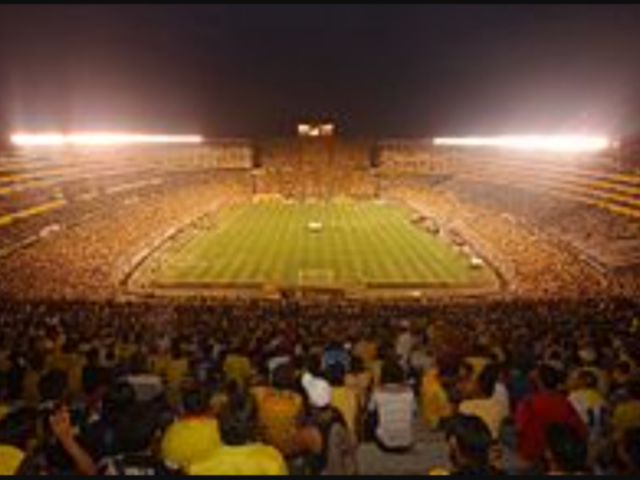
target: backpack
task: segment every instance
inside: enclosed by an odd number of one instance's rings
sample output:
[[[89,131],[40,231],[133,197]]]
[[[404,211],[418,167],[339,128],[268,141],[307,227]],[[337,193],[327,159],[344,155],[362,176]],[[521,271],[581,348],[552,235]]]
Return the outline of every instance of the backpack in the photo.
[[[351,464],[355,465],[355,449],[352,444],[353,442],[349,441],[342,445],[337,446],[333,444],[336,438],[336,434],[341,433],[342,437],[337,438],[347,438],[350,436],[346,422],[340,412],[335,407],[329,407],[312,413],[309,424],[318,429],[322,438],[322,451],[316,455],[312,455],[308,460],[308,468],[311,475],[320,475],[324,474],[330,464],[332,449],[337,447],[341,450],[337,453],[341,456],[340,460],[342,464]],[[350,466],[346,468],[355,470],[355,467]],[[337,472],[345,474],[354,472]]]

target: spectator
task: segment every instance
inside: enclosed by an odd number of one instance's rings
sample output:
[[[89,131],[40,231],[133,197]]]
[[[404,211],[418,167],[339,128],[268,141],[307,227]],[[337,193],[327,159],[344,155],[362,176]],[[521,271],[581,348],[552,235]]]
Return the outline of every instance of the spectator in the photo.
[[[126,382],[118,382],[109,388],[103,399],[99,413],[84,426],[82,433],[82,443],[86,446],[89,453],[93,458],[99,459],[116,455],[118,451],[116,432],[120,425],[125,425],[131,417],[130,412],[137,406],[135,392],[132,386]]]
[[[223,368],[225,375],[226,381],[230,383],[234,383],[243,388],[248,386],[253,374],[253,368],[250,357],[244,353],[241,342],[238,342],[238,346],[232,349],[230,353],[226,357],[224,361]]]
[[[68,391],[68,377],[66,373],[61,370],[56,370],[54,369],[41,378],[39,385],[39,396],[41,400],[40,409],[52,411],[58,409],[59,405],[67,401]]]
[[[331,402],[332,406],[338,410],[344,419],[353,438],[358,438],[359,424],[361,416],[360,409],[360,404],[357,391],[347,386],[346,385],[346,376],[344,368],[341,364],[335,364],[327,370],[327,375],[331,388],[332,395]]]
[[[241,392],[237,392],[226,405],[220,415],[220,427],[221,437],[224,445],[220,448],[207,460],[190,467],[188,473],[195,476],[282,476],[287,474],[287,469],[285,461],[281,453],[275,448],[257,442],[257,414],[254,402],[251,397]]]
[[[53,413],[49,419],[51,431],[72,462],[75,468],[75,472],[84,476],[93,476],[97,475],[98,471],[97,465],[85,449],[81,446],[76,437],[69,410],[65,407],[62,407]],[[135,425],[129,425],[130,428],[135,428]]]
[[[547,440],[547,432],[550,426],[556,424],[569,426],[585,439],[588,435],[587,428],[576,411],[565,396],[559,390],[563,380],[562,374],[552,367],[547,365],[542,365],[537,372],[537,379],[538,391],[530,396],[521,403],[516,414],[516,423],[518,439],[518,450],[522,458],[533,467],[542,465],[545,453],[548,449]]]
[[[183,350],[183,348],[179,340],[174,342],[171,348],[171,355],[166,367],[165,376],[170,400],[175,404],[178,403],[179,394],[187,378],[189,370],[189,361]]]
[[[421,400],[422,414],[426,425],[433,429],[437,429],[442,425],[443,421],[449,418],[453,415],[453,407],[449,393],[443,384],[442,378],[441,374],[443,370],[442,366],[438,366],[427,371],[423,376],[421,388]]]
[[[300,447],[297,442],[297,437],[303,410],[303,399],[297,390],[296,372],[291,364],[286,364],[277,368],[273,376],[273,383],[271,387],[261,388],[255,388],[254,393],[257,401],[259,425],[261,436],[267,443],[274,446],[288,458],[295,457],[299,452]]]
[[[614,431],[614,438],[619,439],[623,437],[628,430],[640,428],[640,377],[630,381],[628,385],[628,396],[618,404],[613,413],[613,418],[612,422]]]
[[[400,330],[401,330],[396,340],[395,348],[395,352],[401,364],[404,368],[408,368],[410,358],[416,343],[413,333],[412,325],[410,321],[401,322]]]
[[[26,464],[30,455],[30,444],[36,436],[37,424],[37,412],[33,409],[25,408],[6,415],[0,422],[0,476],[12,476],[21,473],[30,473]]]
[[[547,474],[553,476],[580,476],[589,474],[588,462],[589,460],[589,448],[583,436],[568,425],[554,424],[549,427],[547,434],[547,451],[546,455],[547,465]]]
[[[342,368],[346,373],[351,367],[351,356],[347,349],[339,342],[330,342],[324,352],[322,363],[323,369],[328,370],[335,367]]]
[[[448,423],[446,431],[447,441],[449,445],[450,459],[454,475],[465,476],[487,476],[494,473],[491,466],[491,452],[492,444],[491,433],[485,423],[478,417],[459,415],[452,418]]]
[[[102,459],[99,466],[100,474],[108,476],[167,476],[170,472],[157,454],[159,441],[164,426],[162,418],[166,406],[161,402],[146,404],[141,403],[135,406],[117,427],[115,432],[115,436],[118,446],[116,454]]]
[[[493,440],[497,441],[500,437],[502,427],[504,423],[510,416],[510,406],[509,395],[505,386],[499,380],[500,374],[500,370],[498,366],[493,364],[485,367],[478,379],[477,386],[478,397],[473,399],[463,401],[460,406],[460,413],[470,416],[476,416],[483,420],[490,430],[492,435]]]
[[[595,442],[604,437],[606,425],[607,404],[604,398],[601,394],[598,388],[599,382],[594,372],[590,370],[583,370],[577,376],[575,390],[569,395],[569,400],[573,407],[589,430],[591,441]]]
[[[636,429],[627,430],[624,435],[618,443],[618,450],[617,454],[620,462],[620,469],[619,473],[626,476],[636,476],[640,475],[640,428],[634,428]]]
[[[340,411],[332,405],[332,389],[330,384],[323,379],[313,377],[311,374],[305,374],[302,380],[303,386],[309,400],[310,410],[306,423],[306,427],[301,433],[309,453],[308,467],[310,473],[314,475],[333,476],[356,475],[357,471],[356,442],[348,427],[346,422]]]
[[[414,435],[413,431],[415,415],[417,409],[415,396],[411,387],[407,385],[404,371],[398,361],[388,360],[383,364],[381,380],[381,386],[374,391],[370,406],[370,414],[375,420],[374,435],[379,447],[385,452],[394,453],[406,453],[414,447]]]
[[[599,356],[597,351],[593,346],[588,346],[578,350],[578,358],[580,363],[579,367],[573,372],[569,381],[569,386],[573,389],[576,385],[580,384],[580,377],[583,372],[590,372],[596,379],[596,389],[604,396],[609,395],[611,386],[609,376],[603,369],[599,367]]]
[[[166,465],[172,469],[186,471],[192,466],[210,458],[221,445],[218,422],[209,415],[209,395],[205,389],[195,387],[185,391],[183,395],[183,404],[184,414],[169,427],[162,441],[162,456]]]
[[[372,372],[366,369],[364,361],[356,356],[352,362],[352,366],[351,371],[345,376],[345,385],[357,393],[358,401],[358,407],[361,413],[365,408],[366,410],[373,383],[373,377]]]

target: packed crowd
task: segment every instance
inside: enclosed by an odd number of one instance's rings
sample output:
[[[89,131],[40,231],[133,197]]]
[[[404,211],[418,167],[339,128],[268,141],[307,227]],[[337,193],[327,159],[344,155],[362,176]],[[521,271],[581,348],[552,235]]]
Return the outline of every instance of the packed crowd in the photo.
[[[590,264],[579,252],[526,222],[506,213],[500,214],[477,203],[465,201],[456,195],[446,191],[434,191],[415,187],[395,187],[388,193],[401,199],[416,209],[435,219],[445,228],[459,231],[463,237],[474,245],[505,276],[510,288],[516,295],[537,298],[580,297],[616,291],[609,274]]]
[[[262,194],[279,194],[291,198],[331,198],[345,196],[356,198],[372,198],[375,193],[374,181],[371,171],[371,146],[366,142],[344,142],[333,139],[326,141],[306,141],[302,140],[298,143],[289,141],[267,142],[260,147],[260,157],[261,172],[258,178],[257,191]]]
[[[133,304],[18,304],[4,301],[0,310],[0,473],[108,475],[221,474],[357,474],[360,470],[358,451],[364,445],[375,445],[381,455],[403,457],[415,450],[420,428],[443,435],[451,461],[430,466],[423,474],[509,474],[520,473],[565,474],[604,473],[640,475],[640,309],[636,303],[608,300],[587,302],[468,304],[433,307],[355,304],[248,303],[216,306]]]
[[[220,173],[209,177],[188,175],[179,182],[175,179],[147,193],[130,192],[123,200],[108,198],[81,212],[88,218],[78,222],[77,208],[69,204],[61,213],[60,223],[64,228],[23,249],[18,249],[9,256],[0,259],[0,293],[14,298],[87,298],[94,299],[113,298],[121,289],[121,282],[138,258],[170,232],[174,231],[248,192],[248,185],[241,182],[236,175]],[[16,243],[29,226],[17,225]],[[13,233],[4,228],[1,235],[8,237]]]

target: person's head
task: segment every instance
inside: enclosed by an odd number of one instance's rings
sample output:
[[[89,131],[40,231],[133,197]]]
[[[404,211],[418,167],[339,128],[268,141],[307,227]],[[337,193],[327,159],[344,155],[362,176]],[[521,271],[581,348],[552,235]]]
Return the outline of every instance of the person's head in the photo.
[[[326,369],[325,376],[328,381],[333,388],[341,387],[345,386],[346,370],[343,364],[336,363],[331,365]]]
[[[537,375],[538,383],[540,388],[547,391],[557,391],[563,383],[564,379],[562,373],[555,368],[547,364],[543,364],[538,368]]]
[[[126,382],[118,382],[109,389],[104,398],[103,403],[103,416],[106,421],[113,424],[118,422],[120,418],[128,413],[137,404],[135,388],[130,383]]]
[[[599,383],[598,378],[594,372],[590,370],[583,370],[578,373],[577,384],[578,388],[585,390],[594,390],[598,388]]]
[[[548,473],[560,473],[568,475],[583,474],[588,472],[588,460],[589,450],[588,445],[584,438],[572,427],[568,425],[559,424],[555,424],[550,426],[547,432],[547,439],[548,451],[546,455],[548,464]]]
[[[613,377],[615,382],[622,384],[626,383],[631,375],[633,370],[631,363],[627,359],[622,361],[618,362],[613,372]]]
[[[219,423],[221,438],[224,444],[228,446],[234,447],[246,445],[254,443],[257,437],[257,415],[256,406],[251,397],[246,392],[239,390],[233,395],[225,405],[219,415]]]
[[[40,397],[43,403],[58,403],[64,401],[67,394],[68,386],[68,378],[67,374],[59,370],[53,370],[41,378],[39,384],[39,391]]]
[[[459,373],[458,373],[460,380],[464,380],[462,381],[468,380],[473,378],[475,373],[473,365],[470,363],[465,361],[460,364]]]
[[[277,367],[274,371],[272,377],[272,385],[275,389],[280,390],[285,390],[292,391],[296,389],[296,372],[294,367],[291,363],[287,362]]]
[[[627,431],[624,435],[621,442],[619,450],[619,455],[624,465],[625,473],[631,475],[640,475],[640,428],[636,428]]]
[[[484,398],[490,398],[494,395],[497,384],[500,378],[500,369],[496,364],[491,364],[486,367],[481,373],[478,379],[478,386],[479,394]]]
[[[490,468],[490,456],[492,444],[492,437],[489,427],[479,418],[474,416],[458,415],[448,422],[446,435],[450,450],[451,460],[455,470],[473,470],[488,471]]]
[[[598,355],[595,349],[591,347],[585,347],[578,352],[578,357],[582,365],[588,367],[596,365],[598,360]]]
[[[182,394],[183,403],[183,407],[185,414],[190,416],[199,415],[203,415],[208,412],[210,405],[210,395],[206,388],[199,386],[193,386],[184,390]]]
[[[403,368],[397,360],[388,359],[383,363],[381,377],[381,383],[384,385],[399,385],[404,384],[406,380],[406,376]]]
[[[126,454],[146,452],[153,447],[155,439],[161,430],[162,422],[162,407],[158,404],[138,404],[133,407],[125,414],[121,417],[115,427],[115,444],[119,454]]]
[[[86,370],[83,375],[82,381],[83,391],[88,397],[92,397],[98,393],[98,392],[106,390],[110,382],[110,371],[104,368],[95,367],[95,368]]]

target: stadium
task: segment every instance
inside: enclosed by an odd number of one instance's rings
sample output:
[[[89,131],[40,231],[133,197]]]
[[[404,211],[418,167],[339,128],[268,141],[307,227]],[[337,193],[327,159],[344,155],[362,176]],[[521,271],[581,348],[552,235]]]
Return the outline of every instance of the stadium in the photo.
[[[619,147],[610,146],[596,151],[518,150],[442,145],[436,140],[349,140],[339,136],[319,137],[305,135],[269,141],[200,139],[194,144],[84,144],[44,145],[14,137],[12,152],[2,157],[1,269],[4,322],[38,311],[50,320],[62,315],[67,329],[84,321],[95,327],[137,316],[155,332],[168,322],[195,322],[200,313],[217,318],[198,328],[222,328],[297,329],[312,339],[315,326],[325,324],[328,338],[357,338],[357,331],[398,328],[411,320],[417,333],[426,319],[439,318],[443,334],[473,328],[473,313],[480,309],[491,327],[526,328],[581,328],[579,321],[614,321],[618,329],[637,328],[639,177],[632,165],[620,160]],[[410,468],[382,460],[364,450],[373,472],[416,473]],[[637,353],[637,335],[623,336],[629,357]],[[239,333],[238,348],[244,352],[249,338]],[[128,319],[127,323],[140,338],[143,334]],[[434,456],[422,454],[417,465]],[[3,339],[13,338],[5,329]]]
[[[535,475],[640,475],[640,158],[632,108],[637,103],[639,9],[529,7],[479,7],[475,14],[448,7],[370,9],[313,6],[307,13],[281,6],[274,15],[256,6],[122,7],[0,7],[0,346],[0,476],[180,476]]]
[[[554,299],[617,295],[632,298],[637,294],[637,193],[640,177],[616,160],[616,148],[595,152],[500,151],[436,145],[433,141],[378,141],[293,136],[289,139],[255,142],[248,140],[203,140],[198,145],[142,146],[35,146],[20,149],[3,158],[2,275],[2,293],[10,298],[61,300],[108,300],[188,298],[199,300],[245,298],[280,301],[284,298],[401,301],[420,303],[457,299]],[[526,175],[526,184],[516,181]],[[586,231],[585,222],[595,225]]]

